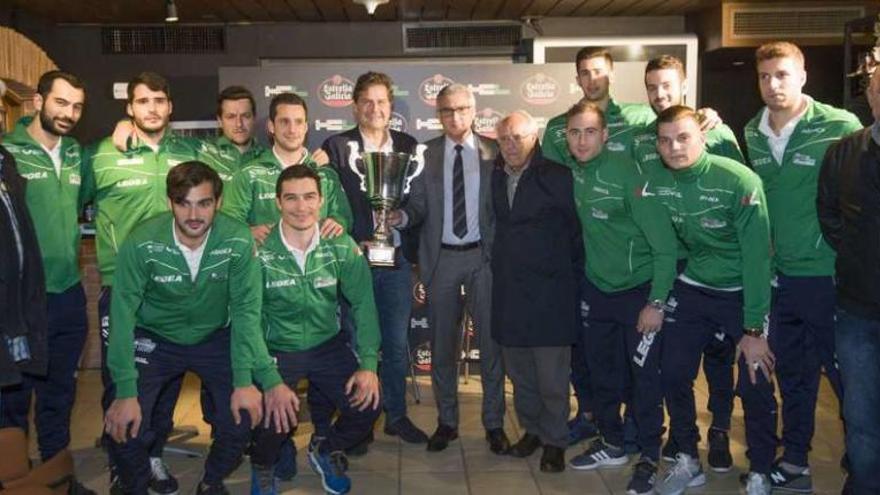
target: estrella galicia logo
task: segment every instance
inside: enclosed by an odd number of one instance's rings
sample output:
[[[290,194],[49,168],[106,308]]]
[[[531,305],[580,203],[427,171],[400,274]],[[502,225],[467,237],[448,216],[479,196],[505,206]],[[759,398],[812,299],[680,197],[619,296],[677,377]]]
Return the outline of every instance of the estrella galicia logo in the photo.
[[[438,73],[421,82],[418,92],[420,97],[424,103],[432,107],[436,106],[436,99],[439,92],[447,85],[454,83],[453,80]]]
[[[324,105],[332,107],[344,107],[352,104],[354,85],[352,81],[338,74],[336,74],[321,83],[318,87],[318,98]]]
[[[476,115],[474,121],[474,128],[477,133],[483,135],[492,139],[496,139],[495,127],[503,116],[500,112],[487,107],[479,111]]]
[[[400,132],[406,132],[408,126],[407,121],[403,115],[397,112],[392,112],[389,123],[389,127],[393,130]]]
[[[559,86],[555,79],[542,73],[537,73],[524,81],[520,88],[521,95],[526,103],[538,105],[547,105],[555,102],[559,95]]]
[[[430,340],[426,340],[415,347],[412,351],[412,357],[413,363],[416,369],[422,372],[431,372],[432,352],[430,344]]]
[[[425,304],[427,300],[427,294],[425,285],[419,281],[413,285],[413,295],[414,301],[421,305]]]

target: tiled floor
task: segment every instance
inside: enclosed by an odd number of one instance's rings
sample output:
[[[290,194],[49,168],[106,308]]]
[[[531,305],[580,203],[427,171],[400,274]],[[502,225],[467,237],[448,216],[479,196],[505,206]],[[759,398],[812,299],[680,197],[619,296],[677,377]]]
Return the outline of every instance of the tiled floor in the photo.
[[[577,472],[569,469],[560,474],[543,474],[538,469],[538,453],[526,460],[494,455],[486,447],[480,422],[479,378],[473,378],[461,387],[461,438],[442,453],[429,453],[421,446],[403,444],[395,437],[388,437],[377,427],[376,438],[367,456],[350,459],[354,494],[480,495],[623,494],[630,474],[630,467],[594,472]],[[103,452],[93,446],[101,427],[100,380],[98,372],[83,372],[78,380],[80,385],[75,409],[72,445],[75,452],[79,480],[100,493],[107,493],[108,479]],[[836,403],[830,390],[823,381],[817,416],[817,429],[811,456],[814,485],[818,494],[839,493],[843,477],[838,466],[844,440]],[[198,429],[198,435],[184,443],[172,441],[172,446],[186,448],[203,455],[208,438],[208,427],[202,422],[198,401],[198,381],[189,377],[175,413],[176,425]],[[201,473],[203,459],[167,453],[166,460],[181,483],[181,494],[192,493]],[[436,415],[428,378],[419,378],[423,401],[416,405],[410,395],[410,418],[429,433],[435,428]],[[292,482],[282,484],[282,494],[323,494],[320,482],[301,454],[298,459],[299,473]],[[726,494],[739,493],[738,469],[722,475],[710,473],[707,485],[687,493]],[[746,466],[742,412],[737,402],[733,420],[732,445],[736,468]],[[226,483],[233,494],[247,494],[249,485],[249,467],[246,461]],[[515,416],[512,412],[511,389],[507,384],[508,413],[505,428],[512,440],[520,434]],[[295,436],[298,447],[304,448],[311,432],[311,425],[304,422]],[[701,376],[697,384],[697,403],[703,405],[706,400],[706,388]],[[710,418],[709,413],[702,409],[699,414],[700,429],[704,432]],[[584,445],[568,449],[567,458],[581,452]],[[32,454],[37,451],[32,441]]]

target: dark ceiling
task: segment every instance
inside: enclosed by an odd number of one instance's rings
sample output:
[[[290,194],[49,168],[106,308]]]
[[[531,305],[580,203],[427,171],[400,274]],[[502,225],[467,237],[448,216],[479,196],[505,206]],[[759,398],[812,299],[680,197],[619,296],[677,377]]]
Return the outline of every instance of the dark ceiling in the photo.
[[[390,0],[388,4],[380,5],[372,19],[377,21],[516,20],[529,16],[544,17],[633,16],[650,15],[680,15],[719,5],[721,0]],[[363,5],[356,4],[351,0],[175,0],[181,22],[190,23],[223,22],[233,23],[252,22],[342,22],[371,20]],[[6,0],[15,8],[44,19],[59,23],[97,23],[106,24],[163,22],[165,14],[165,0]]]

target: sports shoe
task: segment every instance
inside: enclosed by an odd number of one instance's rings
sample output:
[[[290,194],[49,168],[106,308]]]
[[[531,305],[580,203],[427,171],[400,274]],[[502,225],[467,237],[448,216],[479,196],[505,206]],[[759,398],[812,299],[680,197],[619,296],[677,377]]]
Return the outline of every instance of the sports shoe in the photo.
[[[686,488],[700,486],[706,483],[706,477],[698,460],[685,453],[679,452],[676,456],[675,464],[669,467],[665,474],[655,485],[655,491],[660,495],[677,495],[683,493]]]
[[[342,466],[345,455],[340,451],[329,453],[321,453],[319,448],[310,449],[308,458],[313,469],[321,478],[325,492],[334,495],[338,495],[348,493],[351,488],[351,480],[346,475]]]
[[[149,492],[153,495],[177,495],[179,488],[178,482],[174,476],[170,474],[167,467],[162,458],[156,457],[150,457],[149,459],[151,474],[151,478],[149,484]]]
[[[203,481],[199,483],[197,490],[197,495],[230,495],[230,493],[226,487],[221,483],[214,485],[208,485]]]
[[[767,476],[754,472],[750,472],[747,477],[746,488],[746,495],[770,495],[771,491],[771,485]]]
[[[657,470],[657,464],[649,458],[642,457],[634,467],[632,476],[627,486],[627,495],[649,495],[653,493]]]
[[[587,450],[571,459],[569,464],[572,469],[579,470],[593,470],[602,467],[618,467],[627,463],[629,459],[622,448],[613,446],[606,444],[601,440],[595,440]]]
[[[325,437],[313,435],[312,436],[309,443],[308,450],[309,453],[316,452],[319,447],[321,442],[325,440]],[[342,456],[340,459],[342,469],[347,472],[349,468],[349,464],[347,456],[347,452],[346,455]]]
[[[407,417],[403,416],[391,424],[386,424],[384,428],[385,435],[398,436],[405,442],[419,444],[428,442],[428,437],[426,433],[420,429]]]
[[[277,482],[274,473],[278,466],[274,470],[271,468],[257,465],[252,463],[251,484],[250,495],[277,495]]]
[[[586,440],[591,440],[598,436],[598,430],[595,423],[582,414],[579,414],[567,422],[569,431],[568,438],[568,445],[571,446]]]
[[[661,453],[661,457],[664,461],[671,462],[675,462],[676,455],[680,452],[677,444],[671,434],[670,434],[666,443],[663,448]]]
[[[292,439],[288,438],[282,443],[278,459],[274,467],[274,477],[281,481],[290,481],[297,475],[296,454],[296,448],[293,443]]]
[[[721,473],[727,472],[731,470],[733,462],[729,446],[729,437],[727,431],[710,428],[707,435],[709,448],[708,457],[708,464],[713,471]]]
[[[780,459],[775,462],[769,474],[769,480],[773,490],[776,491],[792,493],[813,493],[811,474],[809,468],[800,468],[802,472],[794,472],[789,465]]]

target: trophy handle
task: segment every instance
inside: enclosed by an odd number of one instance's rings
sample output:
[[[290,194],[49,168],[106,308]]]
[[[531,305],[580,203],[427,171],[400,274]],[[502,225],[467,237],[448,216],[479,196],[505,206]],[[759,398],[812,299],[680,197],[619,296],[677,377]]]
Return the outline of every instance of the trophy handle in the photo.
[[[424,168],[424,153],[427,147],[425,144],[417,144],[412,160],[416,163],[416,168],[414,172],[406,178],[403,194],[409,194],[411,183],[417,176],[421,174]]]
[[[360,186],[363,191],[367,190],[366,178],[365,174],[360,171],[357,166],[357,161],[360,157],[359,146],[358,142],[354,141],[350,141],[347,143],[350,150],[349,157],[349,168],[360,178]]]

